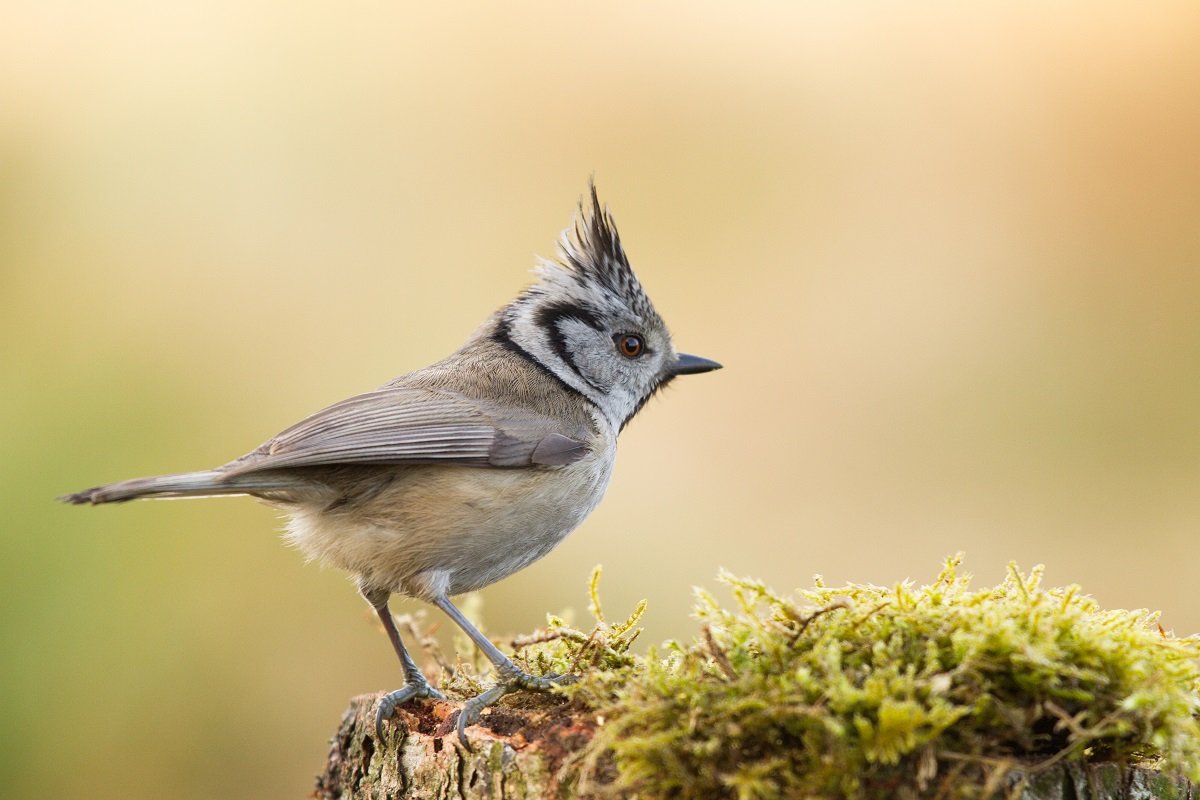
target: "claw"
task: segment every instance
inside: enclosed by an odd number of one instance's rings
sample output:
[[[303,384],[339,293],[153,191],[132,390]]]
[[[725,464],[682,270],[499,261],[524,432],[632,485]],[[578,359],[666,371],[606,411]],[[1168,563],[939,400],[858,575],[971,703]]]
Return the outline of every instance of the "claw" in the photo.
[[[578,679],[576,675],[548,676],[536,676],[530,675],[515,668],[502,671],[496,684],[479,695],[464,702],[457,721],[457,734],[460,742],[467,751],[474,750],[466,735],[466,728],[478,722],[484,709],[494,704],[505,695],[521,690],[539,691],[544,692],[552,690],[555,686],[571,684]]]
[[[423,680],[411,682],[400,689],[385,695],[380,701],[375,720],[375,734],[378,741],[383,741],[383,724],[385,719],[390,719],[397,706],[401,705],[414,699],[425,699],[446,700],[445,696]]]

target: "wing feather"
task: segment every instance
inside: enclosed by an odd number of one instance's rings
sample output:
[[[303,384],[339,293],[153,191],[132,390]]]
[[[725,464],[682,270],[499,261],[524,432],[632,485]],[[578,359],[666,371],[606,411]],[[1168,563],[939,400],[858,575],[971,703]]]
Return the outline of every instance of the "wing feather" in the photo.
[[[392,387],[362,394],[329,406],[284,431],[226,468],[226,476],[277,469],[348,464],[452,464],[483,467],[505,467],[556,466],[576,460],[587,453],[587,431],[563,429],[569,427],[547,416],[524,410],[508,409],[444,390]]]

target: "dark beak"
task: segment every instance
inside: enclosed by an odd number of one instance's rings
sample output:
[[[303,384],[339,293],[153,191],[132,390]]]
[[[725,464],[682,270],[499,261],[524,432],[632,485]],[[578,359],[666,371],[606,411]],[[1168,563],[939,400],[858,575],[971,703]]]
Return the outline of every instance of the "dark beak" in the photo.
[[[686,354],[679,354],[677,360],[669,368],[669,373],[673,376],[704,373],[722,368],[722,365],[717,362],[697,356]]]

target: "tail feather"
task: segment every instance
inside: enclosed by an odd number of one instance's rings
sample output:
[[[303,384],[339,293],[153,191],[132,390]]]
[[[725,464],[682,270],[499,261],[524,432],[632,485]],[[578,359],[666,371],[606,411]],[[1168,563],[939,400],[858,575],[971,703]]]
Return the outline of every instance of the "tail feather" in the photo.
[[[279,476],[255,475],[231,477],[221,470],[210,470],[133,479],[96,487],[59,497],[58,500],[71,504],[99,504],[145,498],[176,498],[247,494],[256,492],[290,488],[295,483]]]

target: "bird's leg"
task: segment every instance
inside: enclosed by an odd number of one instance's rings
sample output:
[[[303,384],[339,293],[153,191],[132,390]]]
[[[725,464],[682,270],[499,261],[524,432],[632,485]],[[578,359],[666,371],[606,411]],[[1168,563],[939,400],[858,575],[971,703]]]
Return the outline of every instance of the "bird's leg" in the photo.
[[[384,696],[381,700],[376,713],[375,732],[378,740],[383,740],[383,721],[391,717],[396,707],[414,699],[435,699],[444,700],[445,696],[430,685],[405,648],[388,606],[388,593],[359,589],[377,613],[401,662],[404,675],[405,683],[403,687]]]
[[[434,599],[435,604],[451,618],[470,638],[496,668],[499,677],[496,685],[464,703],[458,719],[457,728],[458,736],[463,745],[470,748],[465,732],[466,727],[477,722],[484,709],[495,703],[506,694],[520,690],[548,691],[558,685],[569,683],[575,680],[574,675],[554,676],[533,676],[520,669],[468,620],[446,597]]]

